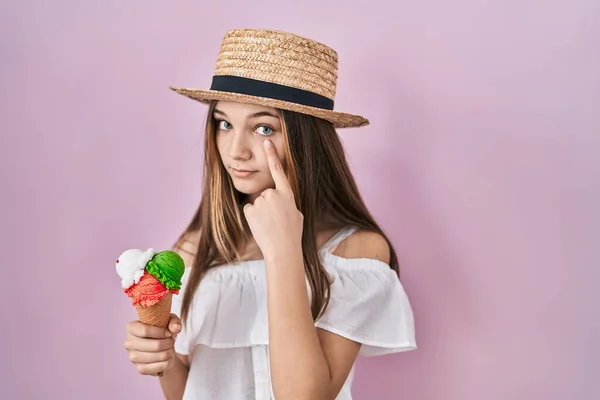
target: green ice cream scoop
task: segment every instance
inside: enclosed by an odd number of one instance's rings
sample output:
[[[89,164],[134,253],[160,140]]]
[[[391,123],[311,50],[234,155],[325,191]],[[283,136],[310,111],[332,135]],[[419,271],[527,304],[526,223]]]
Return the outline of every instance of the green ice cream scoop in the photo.
[[[181,288],[181,279],[184,273],[185,268],[185,264],[182,258],[176,253],[169,250],[168,250],[157,253],[146,265],[146,271],[160,281],[167,289],[178,290]]]

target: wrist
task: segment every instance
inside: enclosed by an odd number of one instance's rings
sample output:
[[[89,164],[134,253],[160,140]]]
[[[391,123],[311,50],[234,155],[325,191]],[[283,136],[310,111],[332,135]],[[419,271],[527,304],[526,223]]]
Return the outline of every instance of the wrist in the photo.
[[[162,378],[170,379],[171,375],[177,375],[179,370],[183,367],[183,368],[187,369],[187,367],[185,363],[176,355],[178,354],[174,354],[173,359],[170,365],[163,371],[158,376],[159,380]]]
[[[277,265],[282,263],[289,264],[294,261],[297,261],[303,264],[303,255],[302,250],[300,245],[296,247],[284,248],[280,248],[271,252],[265,254],[264,258],[267,265],[271,264],[273,265]]]

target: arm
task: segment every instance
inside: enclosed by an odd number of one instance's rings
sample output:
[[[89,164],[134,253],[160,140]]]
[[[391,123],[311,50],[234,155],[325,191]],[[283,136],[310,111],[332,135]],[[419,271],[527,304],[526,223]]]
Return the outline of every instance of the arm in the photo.
[[[268,300],[270,356],[272,381],[275,394],[278,399],[335,399],[348,376],[360,349],[360,344],[322,329],[315,328],[311,313],[305,278],[301,249],[285,249],[278,255],[267,258],[267,276]],[[389,246],[383,237],[375,233],[359,231],[347,238],[336,250],[335,255],[351,258],[375,258],[387,263],[389,259]]]
[[[164,395],[167,400],[179,400],[183,398],[189,372],[190,361],[189,356],[175,353],[172,366],[159,377],[159,381]],[[197,234],[191,233],[186,233],[176,244],[172,250],[178,253],[184,261],[185,265],[192,265],[194,261],[197,248],[198,238]]]
[[[159,377],[159,381],[166,400],[179,400],[183,398],[185,388],[189,371],[189,361],[187,356],[175,353],[175,355],[172,366]]]
[[[244,205],[244,213],[253,236],[261,250],[266,262],[270,362],[273,389],[278,400],[297,399],[334,399],[343,385],[360,349],[360,344],[334,334],[316,329],[312,318],[306,285],[301,243],[303,224],[303,216],[296,206],[294,193],[286,177],[281,162],[271,141],[267,139],[263,143],[275,189],[267,189],[251,203]],[[346,253],[355,257],[378,257],[389,263],[389,248],[384,238],[372,233],[356,233],[346,240]]]

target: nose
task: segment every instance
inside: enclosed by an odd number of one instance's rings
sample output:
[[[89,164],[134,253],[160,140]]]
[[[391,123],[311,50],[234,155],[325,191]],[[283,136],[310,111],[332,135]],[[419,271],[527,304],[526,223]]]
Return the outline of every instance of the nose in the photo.
[[[245,161],[250,159],[252,153],[249,145],[247,142],[248,139],[247,136],[243,130],[230,132],[231,138],[229,145],[229,155],[233,160],[240,161]]]

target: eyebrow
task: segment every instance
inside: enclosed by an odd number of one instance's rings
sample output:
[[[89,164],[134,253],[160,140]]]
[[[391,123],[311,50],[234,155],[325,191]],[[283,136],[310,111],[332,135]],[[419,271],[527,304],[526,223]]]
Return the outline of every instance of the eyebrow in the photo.
[[[247,116],[247,119],[251,119],[260,117],[264,116],[268,116],[270,117],[279,119],[279,116],[271,112],[267,111],[260,111],[255,113],[254,113]],[[227,116],[226,113],[218,109],[214,109],[214,113],[220,115]]]

